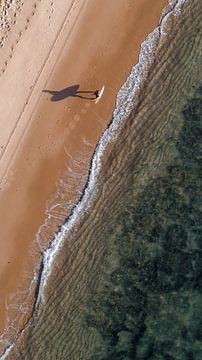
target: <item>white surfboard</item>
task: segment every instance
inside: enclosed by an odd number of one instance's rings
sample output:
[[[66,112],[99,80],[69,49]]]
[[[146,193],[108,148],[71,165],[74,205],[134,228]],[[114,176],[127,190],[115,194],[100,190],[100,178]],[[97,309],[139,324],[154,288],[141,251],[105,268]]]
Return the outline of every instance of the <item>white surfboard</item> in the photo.
[[[97,104],[101,98],[104,92],[105,86],[103,85],[102,89],[100,91],[99,97],[95,100],[95,104]]]

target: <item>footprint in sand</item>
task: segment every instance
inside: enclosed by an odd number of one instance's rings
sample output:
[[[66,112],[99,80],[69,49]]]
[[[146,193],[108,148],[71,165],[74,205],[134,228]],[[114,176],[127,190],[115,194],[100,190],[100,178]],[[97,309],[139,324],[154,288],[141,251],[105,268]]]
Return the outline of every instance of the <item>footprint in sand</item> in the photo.
[[[90,103],[86,103],[85,106],[87,108],[91,107],[90,106]]]
[[[81,112],[82,114],[86,114],[87,110],[86,109],[82,109]]]
[[[75,123],[73,122],[69,124],[69,129],[73,130],[75,127]]]
[[[80,116],[78,114],[74,116],[74,121],[78,122],[80,118]]]

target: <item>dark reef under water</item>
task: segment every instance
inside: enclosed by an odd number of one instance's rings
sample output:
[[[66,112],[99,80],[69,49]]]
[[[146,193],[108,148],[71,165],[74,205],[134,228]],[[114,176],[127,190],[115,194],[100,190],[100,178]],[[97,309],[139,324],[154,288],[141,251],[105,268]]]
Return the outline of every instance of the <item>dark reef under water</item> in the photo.
[[[132,201],[113,226],[109,235],[109,241],[113,243],[112,249],[100,283],[102,284],[92,296],[85,318],[85,326],[93,330],[97,338],[96,345],[88,360],[139,359],[160,359],[171,360],[178,359],[197,360],[202,359],[202,253],[201,226],[201,195],[202,185],[201,167],[202,155],[200,151],[202,130],[202,86],[196,92],[194,97],[187,105],[182,112],[183,124],[178,139],[173,139],[175,147],[175,154],[173,160],[167,167],[163,176],[155,179],[139,194],[137,201],[134,206]]]

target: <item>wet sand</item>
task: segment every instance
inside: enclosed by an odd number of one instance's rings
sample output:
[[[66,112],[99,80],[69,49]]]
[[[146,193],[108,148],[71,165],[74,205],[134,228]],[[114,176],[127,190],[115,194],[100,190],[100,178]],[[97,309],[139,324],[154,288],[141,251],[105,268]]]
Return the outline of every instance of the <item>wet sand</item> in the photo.
[[[1,151],[0,173],[1,181],[0,206],[1,227],[0,234],[1,243],[0,280],[1,295],[0,306],[0,328],[2,333],[6,325],[6,303],[20,304],[26,293],[12,299],[11,295],[27,288],[33,273],[35,263],[40,261],[40,251],[45,248],[60,224],[62,224],[70,212],[73,205],[79,198],[86,181],[91,158],[98,140],[111,119],[117,91],[126,79],[133,65],[137,62],[140,44],[158,23],[163,8],[168,1],[136,1],[116,0],[97,2],[91,0],[83,1],[69,2],[60,0],[60,4],[52,2],[38,3],[33,15],[33,2],[22,11],[16,25],[20,29],[24,20],[30,18],[29,25],[24,33],[20,30],[19,40],[15,40],[15,45],[10,60],[2,59],[1,68],[5,69],[0,76],[1,100]],[[99,104],[95,105],[93,100],[76,97],[68,97],[59,101],[51,101],[51,95],[42,90],[58,91],[78,84],[81,91],[95,90],[105,84],[106,90]],[[5,57],[12,47],[14,34],[11,32],[1,51],[5,51]],[[39,228],[47,218],[47,211],[52,205],[59,204],[49,211],[52,216],[41,231],[40,236],[35,240]],[[10,318],[14,318],[18,312],[9,306],[7,314]],[[63,178],[63,184],[55,185]]]
[[[143,322],[139,317],[139,296],[135,290],[135,295],[131,295],[131,282],[128,283],[132,306],[126,306],[127,290],[121,291],[123,302],[121,309],[126,310],[126,317],[120,316],[120,289],[117,281],[122,283],[125,290],[125,275],[129,276],[125,266],[132,266],[136,280],[136,272],[133,266],[136,259],[141,272],[141,281],[137,287],[145,295],[145,282],[150,284],[150,276],[156,277],[156,272],[145,277],[145,267],[141,259],[147,252],[147,246],[139,242],[139,233],[142,237],[142,227],[147,232],[148,220],[143,211],[136,213],[140,218],[140,224],[132,236],[140,250],[135,258],[131,258],[128,265],[121,261],[116,251],[117,244],[114,240],[114,223],[120,235],[119,240],[121,249],[131,253],[131,243],[125,242],[124,235],[128,234],[126,222],[127,217],[133,220],[130,204],[134,207],[145,187],[159,177],[164,176],[166,167],[170,164],[177,149],[172,147],[177,140],[183,124],[182,111],[196,84],[200,81],[201,65],[201,36],[200,25],[201,21],[200,2],[195,0],[186,2],[180,1],[163,20],[160,25],[143,45],[138,65],[134,67],[118,94],[112,123],[103,135],[93,158],[89,180],[84,196],[75,209],[73,215],[65,224],[54,240],[50,249],[44,253],[38,300],[33,315],[9,353],[9,359],[65,359],[76,360],[109,358],[111,354],[111,343],[120,352],[119,344],[130,350],[126,341],[122,342],[123,338],[120,333],[122,325],[134,343],[134,338],[131,333],[131,325],[136,328],[142,333]],[[150,242],[152,257],[157,265],[162,263],[162,258],[154,242]],[[104,355],[100,357],[95,350],[103,346],[103,340],[98,333],[107,334],[105,338]],[[137,306],[138,324],[133,326],[130,319],[130,312],[136,313]],[[114,281],[116,286],[114,290],[105,288],[105,279]],[[155,217],[157,209],[147,205],[147,211]],[[119,263],[122,268],[120,278],[116,271]],[[103,306],[108,297],[110,301],[110,307]],[[153,193],[149,192],[150,202],[153,203]],[[122,232],[118,217],[125,226]],[[117,327],[113,332],[111,318]],[[180,210],[182,222],[184,220],[184,212]],[[163,206],[169,207],[165,198]],[[165,224],[161,219],[160,229]],[[152,225],[156,230],[156,221]],[[118,295],[118,302],[113,301]],[[182,197],[187,203],[187,197]],[[154,43],[150,39],[157,39]],[[153,287],[155,294],[157,287]],[[106,312],[106,316],[99,310]],[[99,287],[102,291],[97,293]],[[172,209],[175,213],[175,205]]]

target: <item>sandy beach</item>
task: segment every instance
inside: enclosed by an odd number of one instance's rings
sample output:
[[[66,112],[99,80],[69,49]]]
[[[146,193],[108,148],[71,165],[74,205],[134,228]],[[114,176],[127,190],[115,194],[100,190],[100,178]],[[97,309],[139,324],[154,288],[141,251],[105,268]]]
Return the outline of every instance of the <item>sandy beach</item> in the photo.
[[[27,314],[26,302],[30,282],[41,259],[41,253],[48,245],[54,234],[70,213],[73,206],[79,199],[87,178],[91,158],[98,140],[111,119],[117,92],[128,76],[133,65],[137,62],[140,46],[147,35],[157,26],[163,9],[167,5],[167,0],[112,0],[95,1],[91,0],[65,1],[52,1],[44,0],[22,5],[20,1],[15,3],[7,10],[11,28],[2,32],[4,36],[0,50],[0,87],[1,91],[0,110],[0,215],[1,222],[0,233],[1,248],[0,259],[0,332],[3,333],[14,318]],[[103,97],[97,106],[92,98],[92,92],[102,87],[106,87]],[[73,89],[78,89],[77,95]],[[15,11],[11,7],[16,6]]]

